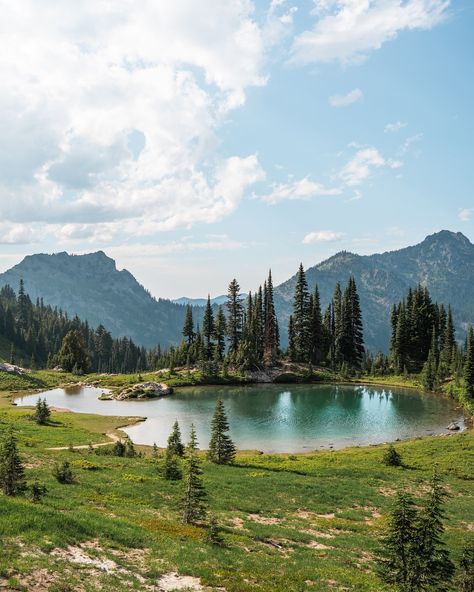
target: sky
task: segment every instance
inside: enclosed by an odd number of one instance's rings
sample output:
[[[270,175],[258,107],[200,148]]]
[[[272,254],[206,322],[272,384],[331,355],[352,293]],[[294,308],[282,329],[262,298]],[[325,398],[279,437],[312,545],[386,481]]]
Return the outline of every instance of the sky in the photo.
[[[225,293],[228,282],[235,276],[244,291],[256,289],[271,267],[276,284],[295,274],[300,261],[307,268],[342,250],[365,254],[399,248],[422,241],[426,235],[445,228],[462,232],[474,242],[474,171],[472,154],[474,87],[474,2],[467,0],[178,0],[172,2],[119,0],[0,0],[2,16],[0,23],[0,272],[19,262],[26,254],[66,251],[77,254],[103,250],[157,296],[169,298],[215,296]]]

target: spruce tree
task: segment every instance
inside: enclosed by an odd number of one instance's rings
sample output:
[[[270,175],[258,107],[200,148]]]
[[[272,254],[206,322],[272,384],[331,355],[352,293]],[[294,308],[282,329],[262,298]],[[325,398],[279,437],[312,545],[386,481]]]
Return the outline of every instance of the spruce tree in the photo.
[[[229,430],[229,425],[223,401],[218,399],[211,425],[211,439],[209,445],[208,457],[210,461],[219,464],[228,464],[232,463],[235,457],[235,446],[227,433]]]
[[[466,356],[464,366],[464,380],[465,390],[469,398],[474,399],[474,328],[471,326],[469,329],[468,334],[466,352]]]
[[[310,298],[304,269],[302,264],[300,264],[296,279],[295,291],[293,302],[293,312],[292,316],[293,326],[294,342],[296,361],[303,362],[309,362],[311,355],[311,321]]]
[[[70,330],[63,340],[61,348],[58,354],[58,360],[61,367],[68,372],[74,371],[79,374],[87,372],[89,365],[89,361],[83,336],[79,330]]]
[[[202,333],[204,340],[204,356],[206,361],[213,360],[213,349],[214,345],[212,340],[215,333],[215,329],[214,318],[212,307],[209,294],[208,297],[203,320],[202,329]]]
[[[401,456],[391,443],[388,448],[383,457],[383,462],[388,466],[402,466],[402,461]]]
[[[227,300],[227,333],[229,340],[229,354],[237,354],[238,346],[242,337],[243,323],[243,311],[242,298],[240,292],[240,287],[236,279],[233,279],[229,284]]]
[[[288,331],[288,354],[290,361],[295,362],[297,359],[295,336],[293,317],[291,314],[289,318]]]
[[[4,437],[0,450],[0,484],[5,495],[12,496],[18,495],[26,489],[26,485],[23,465],[17,447],[17,441],[12,428],[9,428]]]
[[[413,549],[415,544],[417,512],[412,496],[404,491],[398,491],[395,505],[390,515],[387,531],[382,541],[383,545],[382,556],[379,562],[379,574],[385,583],[394,584],[398,590],[405,592],[414,592],[413,583],[415,572]]]
[[[316,364],[320,364],[323,358],[324,345],[323,330],[323,321],[321,311],[320,296],[318,286],[316,286],[315,289],[314,294],[311,299],[311,361]]]
[[[185,451],[184,446],[182,442],[181,433],[178,421],[176,419],[172,427],[172,432],[168,438],[167,445],[167,450],[173,454],[179,457],[183,457]]]
[[[61,463],[56,465],[53,471],[53,475],[59,483],[64,484],[71,484],[75,482],[75,477],[71,469],[69,461],[64,461]]]
[[[472,542],[464,548],[459,562],[460,572],[457,581],[460,592],[474,592],[474,542]]]
[[[264,310],[263,351],[263,358],[265,365],[270,366],[274,365],[277,357],[278,345],[278,326],[274,303],[273,283],[271,269],[268,274],[268,278],[265,283],[264,298]]]
[[[218,361],[220,362],[224,359],[225,349],[226,322],[224,312],[222,306],[220,306],[217,311],[215,323],[214,327],[215,333],[215,353]]]
[[[414,553],[416,567],[413,580],[415,590],[431,592],[437,590],[444,590],[447,582],[451,579],[454,573],[454,566],[449,557],[449,553],[442,538],[444,531],[443,520],[445,516],[443,506],[447,493],[442,484],[441,477],[435,467],[430,484],[430,492],[422,512],[420,512],[416,530],[416,537]]]
[[[192,307],[189,303],[186,307],[185,321],[183,327],[182,334],[186,341],[188,348],[190,347],[193,342],[195,336],[194,329],[193,312]]]
[[[207,510],[206,505],[207,494],[206,494],[202,480],[202,471],[201,462],[198,455],[197,440],[195,429],[191,424],[190,436],[186,451],[186,457],[184,483],[184,494],[182,500],[183,518],[183,522],[187,524],[196,522],[205,518]]]
[[[165,461],[164,466],[163,475],[166,480],[178,480],[182,479],[182,472],[179,465],[179,457],[171,450],[167,447],[165,454]]]
[[[42,425],[47,424],[51,414],[49,407],[45,399],[38,398],[36,405],[35,410],[33,417],[37,424]]]
[[[206,542],[215,545],[220,545],[223,543],[223,539],[221,535],[218,523],[216,518],[213,514],[209,520],[208,530],[206,534]]]
[[[41,501],[42,497],[47,494],[47,489],[44,485],[39,483],[38,481],[34,481],[34,482],[31,487],[31,500],[33,503],[37,503]]]

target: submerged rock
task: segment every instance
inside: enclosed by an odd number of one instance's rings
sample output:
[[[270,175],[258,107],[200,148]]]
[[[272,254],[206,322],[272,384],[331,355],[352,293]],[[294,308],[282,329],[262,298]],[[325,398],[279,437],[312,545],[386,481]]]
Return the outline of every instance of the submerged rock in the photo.
[[[168,384],[149,381],[147,382],[139,383],[124,389],[113,395],[113,398],[117,400],[134,399],[143,399],[154,398],[169,395],[172,393],[172,388],[167,385]]]

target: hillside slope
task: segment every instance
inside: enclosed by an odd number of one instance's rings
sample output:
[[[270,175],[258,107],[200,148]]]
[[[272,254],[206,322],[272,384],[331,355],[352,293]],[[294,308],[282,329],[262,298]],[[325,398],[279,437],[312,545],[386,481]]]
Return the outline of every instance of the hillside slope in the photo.
[[[22,262],[0,275],[0,287],[9,284],[17,291],[20,279],[24,280],[26,291],[33,300],[41,296],[46,303],[62,309],[70,315],[77,315],[94,326],[102,324],[116,337],[129,336],[137,343],[145,346],[166,345],[179,342],[185,313],[185,307],[167,300],[153,298],[149,292],[126,270],[118,271],[113,260],[101,251],[85,255],[70,255],[64,252],[51,255],[38,254],[25,257]],[[199,317],[199,309],[195,312]]]
[[[318,283],[323,308],[329,303],[337,280],[345,284],[351,275],[355,277],[361,300],[364,321],[366,344],[370,350],[387,350],[390,331],[390,313],[392,305],[405,296],[409,288],[420,282],[428,287],[433,298],[440,303],[451,304],[454,310],[459,339],[464,338],[466,325],[474,322],[474,245],[462,234],[444,230],[427,237],[423,242],[400,250],[367,256],[362,256],[347,252],[341,252],[307,270],[307,279],[311,291]],[[287,335],[286,331],[296,279],[295,275],[275,289],[276,306],[282,333],[282,342],[286,343]]]

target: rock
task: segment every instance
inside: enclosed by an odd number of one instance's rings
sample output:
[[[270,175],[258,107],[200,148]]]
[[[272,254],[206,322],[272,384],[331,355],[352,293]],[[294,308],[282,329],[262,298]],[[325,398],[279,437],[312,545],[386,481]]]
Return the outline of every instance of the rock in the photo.
[[[143,399],[154,398],[169,395],[172,393],[172,389],[164,383],[159,383],[151,381],[140,383],[130,386],[113,395],[113,398],[117,400],[134,399]]]
[[[454,422],[451,422],[447,427],[448,430],[452,431],[456,431],[460,430],[460,426]]]
[[[31,371],[13,364],[7,363],[0,363],[0,371],[8,372],[10,373],[23,374]]]
[[[59,372],[64,373],[65,371],[63,367],[62,369],[62,367],[58,365],[53,368],[52,367],[52,371],[57,372]]]

